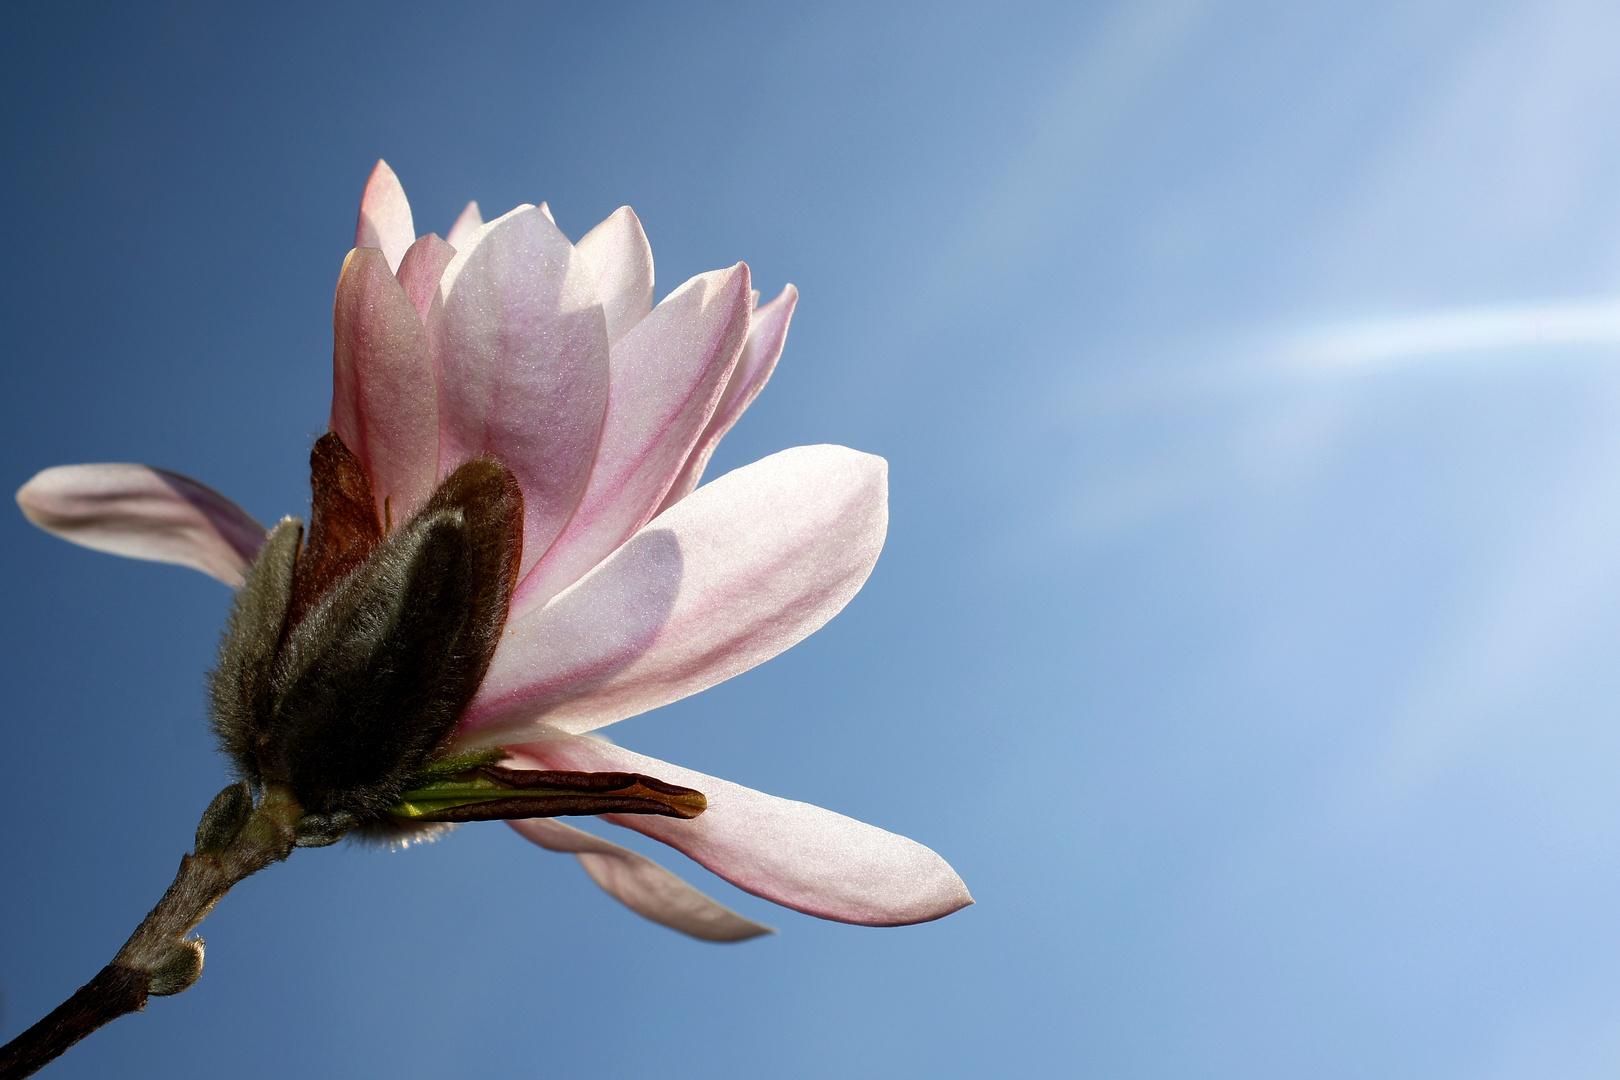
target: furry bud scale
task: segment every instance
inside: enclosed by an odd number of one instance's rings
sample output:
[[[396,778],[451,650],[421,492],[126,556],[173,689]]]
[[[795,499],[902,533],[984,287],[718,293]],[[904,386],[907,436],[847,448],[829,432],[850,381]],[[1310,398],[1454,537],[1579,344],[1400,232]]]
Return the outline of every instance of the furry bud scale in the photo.
[[[522,495],[510,470],[490,460],[469,461],[449,476],[419,513],[384,537],[364,469],[335,435],[326,435],[312,453],[313,513],[308,545],[301,545],[301,525],[290,518],[276,527],[245,577],[209,685],[215,731],[243,777],[254,785],[283,784],[321,825],[298,841],[310,846],[333,841],[349,826],[379,817],[393,804],[446,738],[479,685],[500,636],[521,551]]]

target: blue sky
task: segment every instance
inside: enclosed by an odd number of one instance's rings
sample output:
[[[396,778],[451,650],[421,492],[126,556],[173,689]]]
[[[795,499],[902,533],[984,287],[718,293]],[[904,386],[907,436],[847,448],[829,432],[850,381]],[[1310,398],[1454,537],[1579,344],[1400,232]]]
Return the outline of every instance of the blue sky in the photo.
[[[791,280],[803,296],[779,373],[722,448],[711,475],[790,445],[838,441],[891,459],[890,543],[866,589],[824,631],[753,673],[614,729],[633,748],[878,824],[930,844],[961,871],[980,903],[935,925],[883,931],[820,923],[738,893],[672,852],[630,841],[782,935],[729,948],[692,943],[617,907],[572,865],[488,824],[406,853],[310,850],[239,887],[207,922],[208,966],[198,987],[96,1034],[47,1076],[800,1076],[1599,1077],[1620,1066],[1620,170],[1620,14],[1598,2],[1229,3],[1161,0],[1104,4],[547,5],[9,5],[0,16],[0,185],[15,250],[1,274],[0,480],[75,461],[144,461],[198,476],[266,520],[304,511],[307,447],[327,415],[331,292],[370,165],[387,157],[425,227],[443,232],[469,197],[491,214],[544,198],[573,238],[622,204],[633,204],[651,236],[662,294],[692,274],[746,259],[768,296]],[[20,1031],[98,969],[160,893],[224,771],[203,728],[201,687],[229,596],[200,574],[95,555],[34,531],[17,515],[0,521],[0,667],[9,690],[0,799],[0,1033]]]

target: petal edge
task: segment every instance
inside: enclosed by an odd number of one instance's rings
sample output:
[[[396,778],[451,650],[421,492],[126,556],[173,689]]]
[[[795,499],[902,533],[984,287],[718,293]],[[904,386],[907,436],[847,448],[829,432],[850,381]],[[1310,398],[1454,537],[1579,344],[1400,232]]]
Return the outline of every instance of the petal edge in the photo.
[[[713,415],[691,451],[679,475],[664,498],[660,512],[684,498],[699,486],[705,468],[720,441],[757,397],[771,376],[784,348],[785,340],[798,297],[797,289],[789,283],[777,298],[754,311],[747,341]]]

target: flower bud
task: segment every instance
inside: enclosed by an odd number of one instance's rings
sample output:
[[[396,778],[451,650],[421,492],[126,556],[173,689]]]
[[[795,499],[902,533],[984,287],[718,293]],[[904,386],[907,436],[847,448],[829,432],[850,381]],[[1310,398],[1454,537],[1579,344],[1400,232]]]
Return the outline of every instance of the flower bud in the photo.
[[[365,471],[337,437],[329,433],[312,452],[313,511],[309,543],[301,546],[300,525],[289,519],[275,529],[247,574],[209,682],[215,729],[243,777],[255,784],[285,784],[307,812],[298,837],[302,847],[334,842],[348,829],[386,813],[448,735],[483,678],[504,621],[520,554],[522,507],[518,483],[506,467],[483,459],[458,467],[414,518],[382,537]]]

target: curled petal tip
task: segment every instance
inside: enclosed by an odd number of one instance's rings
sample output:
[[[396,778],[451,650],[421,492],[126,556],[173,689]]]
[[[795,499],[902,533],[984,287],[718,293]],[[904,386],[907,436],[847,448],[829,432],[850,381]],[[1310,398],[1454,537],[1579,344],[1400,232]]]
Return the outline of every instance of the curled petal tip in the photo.
[[[446,235],[445,241],[453,247],[459,248],[469,235],[485,223],[482,217],[477,201],[470,201],[455,221]]]
[[[617,341],[651,312],[653,304],[654,267],[651,249],[640,221],[629,206],[620,208],[581,238],[576,248],[592,267],[604,307],[610,338]]]

